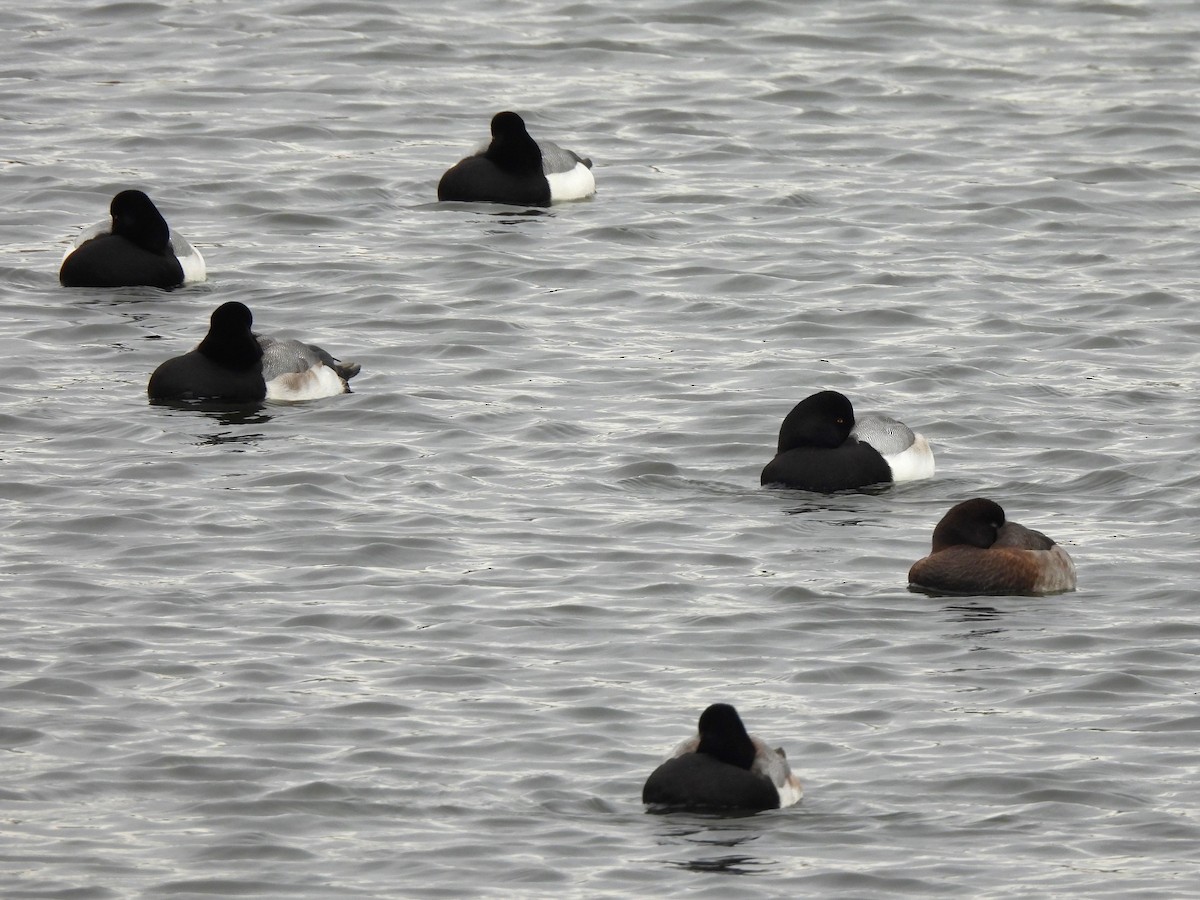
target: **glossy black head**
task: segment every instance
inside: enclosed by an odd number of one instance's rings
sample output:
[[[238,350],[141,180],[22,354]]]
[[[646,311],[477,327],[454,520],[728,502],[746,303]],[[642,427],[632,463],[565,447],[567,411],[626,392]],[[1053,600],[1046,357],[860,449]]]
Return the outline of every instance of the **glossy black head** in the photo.
[[[983,498],[973,498],[957,504],[946,513],[935,528],[932,540],[932,549],[935,553],[951,546],[966,545],[984,549],[991,547],[996,541],[999,530],[1005,523],[1005,513],[1001,506],[993,501]]]
[[[146,194],[138,190],[126,190],[115,195],[110,204],[110,212],[112,219],[112,233],[123,237],[150,252],[162,255],[168,252],[170,232],[166,221]]]
[[[757,752],[734,706],[722,703],[711,705],[701,714],[698,727],[700,740],[697,752],[709,755],[723,762],[748,770],[753,764]]]
[[[839,447],[846,442],[855,424],[853,408],[848,398],[836,391],[821,391],[802,400],[786,416],[780,428],[777,453],[784,453],[790,450],[802,447],[829,449]]]
[[[534,175],[541,176],[543,172],[541,151],[538,145],[528,133],[523,119],[516,112],[506,111],[495,115],[491,122],[492,141],[484,155],[505,171],[515,175]]]
[[[262,349],[251,330],[253,321],[251,311],[242,302],[230,301],[219,306],[210,316],[210,329],[196,350],[222,367],[233,369],[247,369],[257,365],[262,356]]]

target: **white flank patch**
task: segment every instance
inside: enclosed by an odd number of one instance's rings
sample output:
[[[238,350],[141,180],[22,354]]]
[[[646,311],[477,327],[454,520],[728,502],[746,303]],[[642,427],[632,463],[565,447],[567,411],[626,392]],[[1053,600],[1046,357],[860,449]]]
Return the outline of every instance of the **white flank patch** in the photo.
[[[85,228],[81,232],[67,249],[63,256],[63,262],[80,246],[87,241],[102,234],[106,234],[111,233],[111,219],[106,219]]]
[[[891,469],[894,482],[931,478],[934,473],[934,461],[931,447],[925,438],[894,418],[876,413],[867,413],[859,417],[850,435],[857,440],[870,445],[882,455]]]
[[[303,401],[335,396],[346,392],[346,384],[333,368],[320,363],[300,372],[292,372],[280,374],[266,383],[266,399],[281,401]]]
[[[935,474],[935,463],[931,447],[926,438],[920,434],[914,434],[914,441],[912,445],[900,453],[892,455],[885,454],[885,459],[892,471],[893,480],[897,482],[930,478]]]
[[[792,771],[782,748],[773,749],[760,738],[752,735],[751,739],[756,749],[756,755],[751,771],[756,774],[766,778],[775,786],[779,799],[780,808],[786,808],[799,802],[803,795],[802,786]]]
[[[784,808],[789,807],[798,803],[802,800],[803,794],[803,789],[798,779],[794,775],[789,774],[783,785],[776,785],[780,800],[780,808]]]
[[[590,168],[582,163],[577,163],[570,171],[551,173],[546,175],[550,188],[551,202],[558,202],[582,199],[593,195],[596,189],[594,176]]]
[[[199,250],[182,236],[170,231],[169,236],[170,244],[182,268],[185,284],[204,282],[206,278],[206,264]],[[111,218],[96,223],[83,229],[63,255],[62,263],[80,246],[87,241],[102,234],[111,234]]]
[[[171,246],[182,268],[184,277],[183,284],[189,284],[202,282],[206,281],[206,267],[204,259],[198,250],[186,239],[172,231],[169,238]]]

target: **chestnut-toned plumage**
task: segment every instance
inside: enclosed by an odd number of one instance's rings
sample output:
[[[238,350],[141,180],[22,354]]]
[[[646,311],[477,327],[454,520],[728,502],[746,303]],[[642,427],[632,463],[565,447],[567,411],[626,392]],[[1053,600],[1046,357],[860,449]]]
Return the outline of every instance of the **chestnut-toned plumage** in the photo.
[[[931,553],[911,566],[908,578],[911,586],[935,591],[959,594],[1044,594],[1072,591],[1076,586],[1076,570],[1073,562],[1065,550],[1044,534],[1007,520],[1002,506],[987,498],[974,498],[957,504],[945,514],[934,530]]]

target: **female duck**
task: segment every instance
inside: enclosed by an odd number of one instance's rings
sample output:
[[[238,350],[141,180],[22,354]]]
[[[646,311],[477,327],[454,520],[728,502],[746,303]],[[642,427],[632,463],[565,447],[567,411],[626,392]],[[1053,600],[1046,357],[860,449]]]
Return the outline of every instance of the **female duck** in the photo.
[[[974,498],[952,506],[934,529],[931,554],[914,563],[909,572],[909,586],[943,592],[961,594],[1046,594],[1076,590],[1076,569],[1069,555],[1046,535],[1005,519],[1003,507],[988,498]]]
[[[243,303],[232,301],[219,306],[211,315],[209,331],[201,343],[189,353],[167,360],[156,369],[149,380],[148,393],[151,400],[169,401],[188,400],[214,400],[230,402],[252,402],[264,399],[294,401],[315,399],[350,392],[348,381],[361,370],[359,364],[339,362],[321,348],[294,340],[283,340],[252,334],[252,313]]]
[[[735,809],[752,811],[788,807],[800,801],[803,791],[799,781],[792,773],[782,749],[772,749],[760,739],[749,734],[734,707],[727,704],[712,704],[700,715],[698,734],[679,745],[670,758],[651,773],[643,788],[643,804],[659,807],[702,810]]]
[[[935,467],[932,451],[927,440],[897,420],[879,414],[869,414],[856,422],[852,405],[844,395],[835,391],[821,391],[799,402],[784,419],[780,429],[776,457],[761,471],[761,485],[780,484],[788,487],[824,493],[861,488],[869,485],[933,477]]]
[[[556,202],[586,198],[595,193],[595,181],[591,170],[592,162],[549,141],[536,142],[528,133],[524,122],[518,113],[507,111],[496,114],[491,121],[491,141],[487,147],[459,162],[443,174],[438,186],[438,199],[446,201],[484,201],[526,206],[547,206]]]
[[[142,285],[167,288],[204,281],[206,277],[205,263],[199,251],[181,236],[172,232],[164,218],[147,195],[140,190],[126,190],[115,195],[110,204],[111,219],[91,226],[82,232],[64,258],[59,275],[61,284],[70,287],[118,287]]]

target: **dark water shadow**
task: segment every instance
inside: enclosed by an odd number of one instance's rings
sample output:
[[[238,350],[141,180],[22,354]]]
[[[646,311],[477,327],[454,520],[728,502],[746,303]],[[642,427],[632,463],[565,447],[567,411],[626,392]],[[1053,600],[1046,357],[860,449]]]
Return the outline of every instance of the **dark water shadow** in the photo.
[[[672,868],[704,874],[745,875],[749,876],[766,874],[778,866],[773,863],[765,862],[754,857],[737,855],[730,855],[717,857],[688,860],[664,860],[665,865]]]
[[[825,494],[794,491],[783,489],[803,496],[803,501],[793,506],[787,506],[780,511],[785,515],[796,516],[818,514],[839,513],[851,516],[862,516],[864,511],[860,504],[855,501],[864,496],[873,497],[887,493],[893,488],[893,484],[876,484],[857,489]],[[868,524],[868,519],[848,519],[830,524],[849,525]]]
[[[972,603],[964,602],[948,604],[942,607],[951,622],[964,626],[964,630],[954,635],[957,640],[970,642],[969,650],[973,652],[992,649],[994,640],[1011,630],[1002,624],[1003,617],[1010,615],[1010,611],[985,603]]]
[[[514,225],[528,220],[554,216],[553,208],[535,207],[525,208],[507,204],[482,201],[438,201],[421,204],[415,208],[422,209],[467,212],[472,212],[497,219],[501,224]]]
[[[1009,611],[989,605],[977,604],[951,604],[943,607],[946,612],[953,614],[956,619],[965,623],[975,623],[995,621],[1000,619],[1004,616],[1009,615]]]
[[[218,420],[227,425],[266,422],[273,417],[266,412],[267,406],[266,401],[235,402],[216,400],[172,400],[148,399],[151,407],[190,413],[199,413]]]
[[[787,516],[818,516],[823,518],[823,523],[836,526],[851,527],[874,525],[880,524],[882,520],[879,512],[865,510],[859,505],[848,502],[836,502],[833,497],[823,502],[812,502],[804,505],[785,508],[780,512]]]
[[[768,826],[770,818],[747,810],[736,810],[705,812],[685,812],[648,809],[649,814],[662,816],[658,834],[660,844],[669,844],[680,850],[691,847],[703,852],[694,857],[672,856],[660,861],[669,868],[709,875],[762,875],[779,868],[778,860],[761,858],[747,852],[751,843],[757,840],[760,829]]]
[[[149,400],[150,406],[162,410],[174,418],[179,413],[186,414],[188,418],[197,421],[209,420],[218,430],[195,434],[197,446],[224,446],[253,445],[266,438],[267,434],[261,431],[245,431],[241,429],[263,427],[274,418],[265,402],[235,403],[216,401]]]
[[[681,821],[678,817],[666,820],[659,832],[660,841],[681,847],[690,846],[725,851],[688,858],[667,858],[662,860],[663,865],[670,868],[704,874],[746,875],[750,876],[766,874],[778,868],[778,861],[758,857],[744,852],[749,844],[759,838],[756,826],[767,821],[748,811],[700,813],[688,813],[686,821]],[[647,812],[670,813],[664,810]]]
[[[80,307],[114,307],[122,309],[163,300],[171,295],[204,294],[213,293],[216,288],[206,279],[206,281],[164,288],[144,285],[110,288],[96,287],[57,287],[70,297],[74,305]]]

